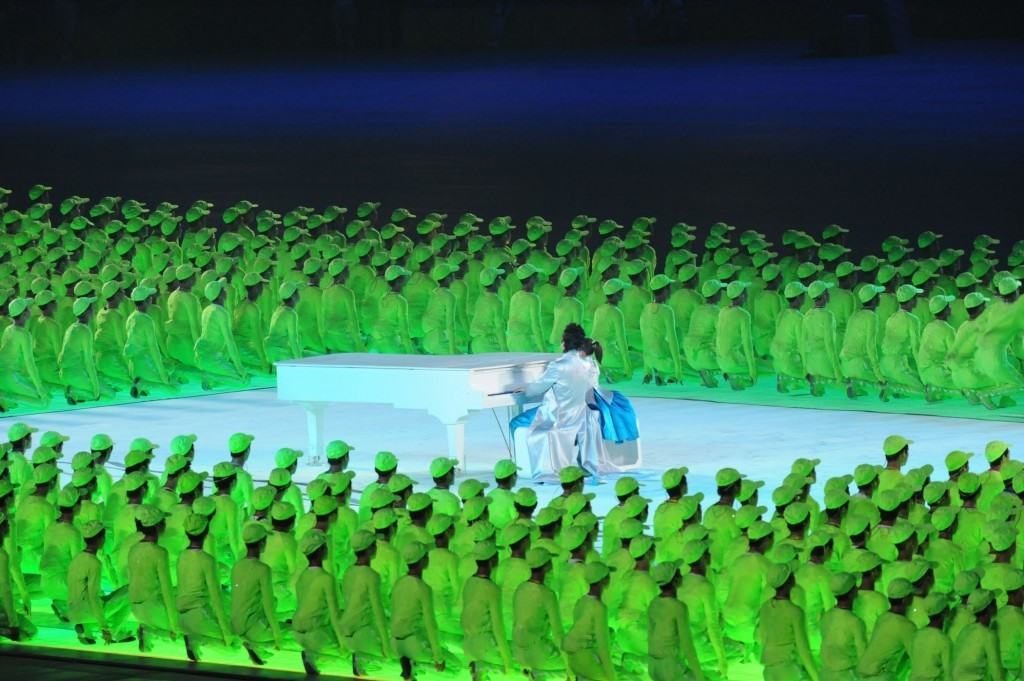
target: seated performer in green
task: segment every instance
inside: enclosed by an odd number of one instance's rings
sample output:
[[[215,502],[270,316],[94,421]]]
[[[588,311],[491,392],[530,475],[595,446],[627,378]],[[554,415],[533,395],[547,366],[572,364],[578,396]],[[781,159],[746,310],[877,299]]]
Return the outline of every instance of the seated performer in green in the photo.
[[[687,362],[691,368],[697,370],[705,387],[717,387],[717,381],[712,374],[719,372],[718,359],[716,349],[716,337],[718,318],[720,313],[719,302],[726,285],[717,280],[708,280],[700,287],[704,302],[694,310],[689,322],[683,344],[683,348]]]
[[[479,276],[480,291],[471,310],[469,331],[470,341],[470,353],[508,352],[504,306],[497,292],[500,285],[500,276],[505,273],[502,269],[490,267],[483,270]]]
[[[884,328],[880,322],[876,309],[880,300],[879,295],[884,292],[885,288],[871,284],[865,284],[858,290],[857,295],[862,307],[849,318],[839,355],[841,371],[847,382],[847,396],[852,399],[866,394],[869,389],[878,390],[886,383],[879,364],[880,349]]]
[[[650,284],[655,299],[644,307],[640,319],[640,327],[642,338],[644,373],[644,384],[654,380],[656,385],[662,385],[668,382],[681,382],[683,378],[683,362],[677,334],[674,310],[667,304],[673,280],[662,274],[653,277]]]
[[[32,335],[26,327],[30,316],[30,301],[24,298],[15,298],[9,302],[7,310],[12,322],[3,332],[0,342],[0,411],[6,411],[21,402],[40,408],[49,404],[50,396],[44,385],[36,364]]]
[[[933,402],[959,394],[952,376],[952,369],[947,360],[947,356],[954,343],[956,331],[948,322],[951,311],[950,304],[957,299],[953,296],[938,294],[929,299],[929,310],[935,318],[924,327],[921,334],[921,343],[918,356],[920,377],[925,387],[925,396],[928,401]]]
[[[414,349],[410,333],[408,304],[402,293],[403,287],[410,274],[409,270],[398,265],[392,265],[387,268],[384,278],[390,288],[380,301],[377,319],[370,333],[368,344],[368,352],[390,354],[412,354]]]
[[[599,343],[603,352],[603,356],[599,363],[604,378],[609,382],[628,380],[632,376],[633,368],[627,338],[624,316],[619,306],[624,292],[631,285],[620,279],[612,279],[603,283],[602,290],[606,299],[595,311],[592,335],[594,340]]]
[[[806,375],[811,388],[812,395],[823,396],[826,385],[836,385],[841,383],[843,378],[840,367],[837,331],[835,317],[827,307],[831,283],[819,280],[809,285],[807,294],[814,306],[805,313],[801,330],[801,347]]]
[[[803,361],[802,340],[803,314],[802,309],[806,288],[799,282],[791,282],[784,288],[784,294],[788,307],[781,312],[776,325],[775,332],[771,345],[772,364],[776,377],[777,392],[786,393],[795,386],[806,382],[806,374]]]
[[[648,673],[652,681],[673,681],[689,678],[702,681],[706,678],[701,668],[691,635],[688,607],[676,595],[683,580],[676,563],[669,562],[656,565],[650,573],[660,589],[660,595],[651,602],[647,615],[648,621]]]
[[[92,297],[76,299],[73,305],[73,311],[76,321],[69,326],[65,332],[60,352],[57,358],[60,380],[64,388],[65,399],[71,406],[80,402],[96,401],[107,392],[98,374],[93,346],[93,335],[89,325],[92,311],[92,306],[96,299]]]
[[[232,315],[232,330],[242,365],[249,371],[255,373],[270,373],[270,365],[267,359],[264,342],[270,319],[264,317],[263,311],[258,302],[263,292],[266,280],[253,271],[244,275],[242,282],[244,289],[244,297],[235,303]]]
[[[427,354],[440,355],[450,355],[459,353],[458,341],[456,334],[456,313],[458,304],[450,286],[457,267],[444,260],[438,260],[430,270],[430,274],[437,285],[429,294],[422,320],[423,336],[423,349]]]
[[[265,342],[265,349],[267,358],[271,365],[278,361],[302,358],[302,348],[299,338],[297,314],[294,307],[298,297],[298,288],[294,282],[286,281],[279,286],[278,297],[280,302],[271,317]]]
[[[131,394],[136,397],[145,395],[151,392],[177,392],[180,386],[171,373],[169,364],[162,348],[160,332],[156,322],[151,314],[156,289],[139,285],[131,293],[131,299],[135,305],[135,310],[129,316],[126,323],[126,336],[125,353],[132,382]]]
[[[202,312],[200,335],[196,342],[195,348],[196,364],[201,373],[203,390],[207,390],[217,386],[246,385],[249,380],[248,373],[242,363],[232,329],[230,316],[224,306],[227,295],[226,283],[222,278],[208,283],[204,289],[204,296],[209,302]]]
[[[916,299],[923,291],[911,285],[901,285],[897,290],[896,294],[900,307],[886,322],[881,348],[880,364],[888,389],[894,396],[923,395],[924,389],[918,370],[918,355],[921,345],[921,321],[912,313]]]
[[[522,288],[511,295],[508,308],[506,335],[508,350],[512,352],[541,352],[545,346],[541,323],[541,302],[539,296],[533,291],[538,270],[532,265],[525,264],[515,268],[514,273]]]
[[[719,312],[715,338],[717,361],[720,369],[733,390],[742,390],[755,384],[757,380],[757,360],[753,344],[752,322],[750,313],[746,309],[748,282],[740,281],[732,281],[726,288],[726,296],[730,301],[730,305]]]

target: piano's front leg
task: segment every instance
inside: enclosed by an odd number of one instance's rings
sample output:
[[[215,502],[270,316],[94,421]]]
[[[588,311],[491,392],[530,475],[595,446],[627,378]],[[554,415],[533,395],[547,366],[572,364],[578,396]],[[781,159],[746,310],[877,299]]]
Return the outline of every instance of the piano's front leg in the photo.
[[[307,464],[312,465],[319,464],[322,458],[324,445],[323,424],[323,414],[326,404],[322,402],[303,402],[302,405],[306,412],[307,420],[308,441]]]
[[[445,423],[448,441],[448,456],[457,460],[459,469],[464,474],[466,470],[465,447],[465,422],[467,419],[465,417],[453,423]]]

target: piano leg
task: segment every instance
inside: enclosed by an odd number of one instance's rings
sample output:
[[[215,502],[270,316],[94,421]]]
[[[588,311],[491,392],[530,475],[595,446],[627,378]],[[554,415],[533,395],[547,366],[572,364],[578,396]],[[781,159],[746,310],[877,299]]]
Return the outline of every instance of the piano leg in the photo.
[[[325,404],[316,402],[307,402],[302,404],[306,412],[307,420],[308,441],[307,464],[316,464],[320,463],[323,452],[324,443],[323,426],[323,415]]]
[[[454,423],[445,423],[448,439],[448,456],[457,460],[459,469],[464,473],[466,470],[466,464],[464,447],[465,441],[465,419],[463,418]]]

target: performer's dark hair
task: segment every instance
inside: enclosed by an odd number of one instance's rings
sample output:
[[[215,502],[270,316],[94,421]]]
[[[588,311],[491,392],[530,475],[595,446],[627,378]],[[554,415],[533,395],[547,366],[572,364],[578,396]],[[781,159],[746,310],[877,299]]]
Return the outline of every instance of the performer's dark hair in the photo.
[[[598,341],[588,338],[586,338],[581,349],[588,355],[593,356],[599,364],[603,358],[603,349],[601,345]]]
[[[564,329],[562,338],[563,346],[566,351],[582,349],[585,342],[588,340],[582,327],[578,324],[574,323],[570,323]]]

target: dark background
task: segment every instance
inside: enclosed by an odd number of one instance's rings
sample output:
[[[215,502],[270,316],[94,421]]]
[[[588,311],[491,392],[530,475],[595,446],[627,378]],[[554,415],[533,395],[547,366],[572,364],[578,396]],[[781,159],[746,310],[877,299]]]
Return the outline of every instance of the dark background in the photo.
[[[1019,40],[1021,3],[953,1],[861,4],[719,0],[641,3],[607,0],[518,0],[512,5],[482,0],[416,1],[358,0],[350,7],[320,0],[93,0],[1,2],[3,59],[0,69],[0,184],[21,193],[35,181],[56,185],[55,196],[121,194],[150,202],[212,200],[221,208],[243,197],[282,213],[295,205],[354,204],[371,199],[412,210],[546,216],[563,224],[577,212],[626,221],[637,215],[655,215],[663,228],[680,219],[704,227],[718,219],[774,235],[791,226],[815,231],[833,221],[854,229],[853,245],[864,251],[887,234],[936,229],[962,245],[982,231],[1012,240],[1022,234],[1024,123],[1024,44]]]

